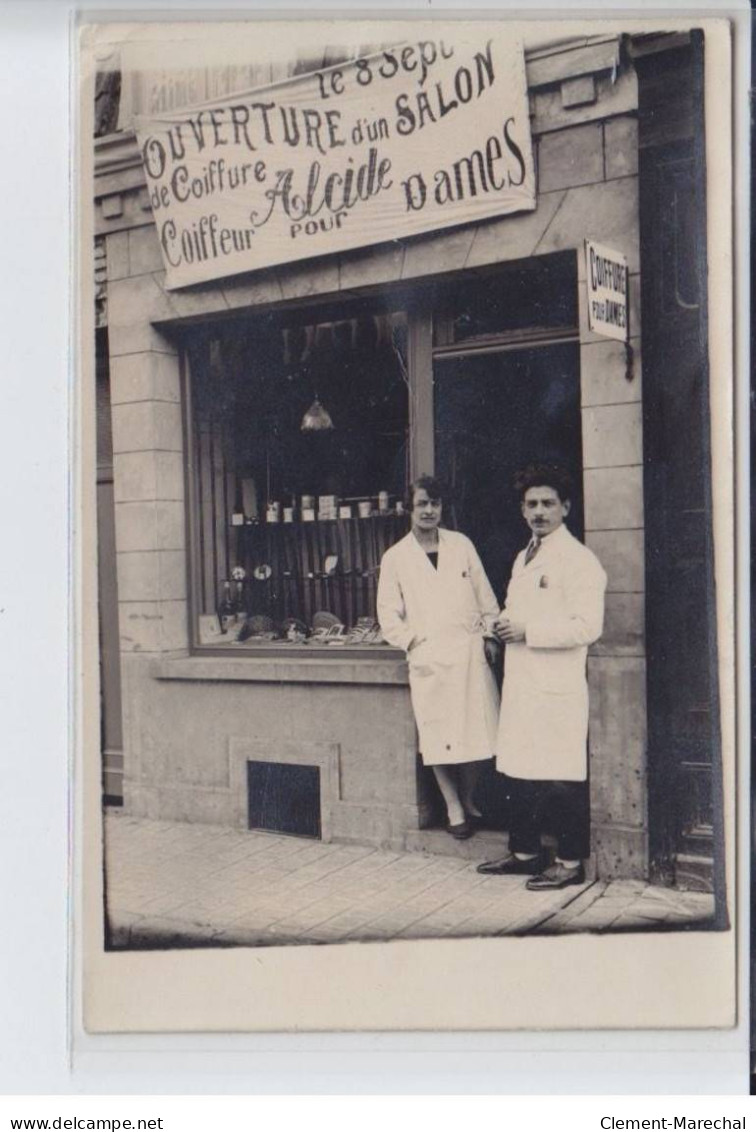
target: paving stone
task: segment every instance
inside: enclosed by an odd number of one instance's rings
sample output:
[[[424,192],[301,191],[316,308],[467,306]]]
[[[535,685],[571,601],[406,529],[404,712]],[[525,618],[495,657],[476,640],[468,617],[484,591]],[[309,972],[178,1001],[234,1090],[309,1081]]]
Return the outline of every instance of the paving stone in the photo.
[[[608,882],[604,894],[604,898],[608,898],[616,896],[626,896],[629,894],[639,894],[649,887],[647,882],[643,880],[637,880],[630,879],[626,880],[613,880]]]
[[[458,937],[615,930],[654,930],[663,924],[678,930],[713,914],[712,896],[656,888],[640,881],[617,881],[554,893],[529,893],[522,878],[486,877],[476,874],[474,862],[424,853],[403,853],[307,841],[262,832],[145,821],[119,813],[106,816],[106,848],[109,871],[108,897],[113,946],[144,946],[152,940],[163,946],[201,944],[261,946],[395,938]]]

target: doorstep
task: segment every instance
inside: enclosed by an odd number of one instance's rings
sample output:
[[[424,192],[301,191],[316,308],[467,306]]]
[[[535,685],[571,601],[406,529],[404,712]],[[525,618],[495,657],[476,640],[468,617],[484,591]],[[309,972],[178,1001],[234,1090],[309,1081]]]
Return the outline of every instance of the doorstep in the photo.
[[[483,829],[476,830],[473,836],[465,840],[454,839],[443,827],[417,830],[408,830],[405,835],[405,849],[410,852],[417,852],[480,861],[489,860],[506,855],[507,850],[507,836],[506,832]]]

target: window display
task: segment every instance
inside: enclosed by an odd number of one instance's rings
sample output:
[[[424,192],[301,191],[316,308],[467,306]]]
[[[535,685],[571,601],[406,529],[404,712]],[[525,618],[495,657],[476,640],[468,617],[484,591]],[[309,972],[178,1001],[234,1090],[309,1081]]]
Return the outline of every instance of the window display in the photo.
[[[407,324],[404,312],[360,312],[355,318],[305,323],[264,318],[196,332],[185,348],[192,408],[191,521],[194,526],[194,574],[200,645],[346,647],[383,645],[375,616],[378,565],[385,550],[409,530],[403,499],[408,476],[409,390],[407,367]]]

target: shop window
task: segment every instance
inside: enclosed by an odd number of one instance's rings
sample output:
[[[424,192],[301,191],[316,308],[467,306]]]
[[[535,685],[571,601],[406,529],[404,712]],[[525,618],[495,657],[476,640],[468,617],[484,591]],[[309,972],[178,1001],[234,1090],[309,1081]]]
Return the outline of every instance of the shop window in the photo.
[[[197,645],[251,649],[378,649],[384,644],[375,618],[378,568],[383,552],[409,530],[403,502],[408,478],[409,394],[407,364],[407,320],[404,312],[364,310],[349,319],[310,311],[305,319],[263,317],[196,332],[185,345],[189,378],[194,594]]]
[[[187,374],[192,594],[195,647],[309,654],[316,650],[374,655],[385,646],[376,619],[378,572],[383,553],[410,529],[404,499],[411,475],[433,470],[427,466],[410,469],[410,429],[434,433],[435,469],[452,487],[444,521],[472,537],[499,593],[523,535],[519,511],[511,499],[510,477],[520,462],[540,458],[560,459],[579,475],[581,467],[576,254],[572,251],[502,265],[495,272],[473,273],[418,288],[391,307],[312,307],[215,322],[193,329],[183,343]],[[433,348],[412,370],[407,358],[417,356],[430,324]],[[580,493],[573,502],[572,529],[581,530]],[[432,405],[430,422],[410,408]]]

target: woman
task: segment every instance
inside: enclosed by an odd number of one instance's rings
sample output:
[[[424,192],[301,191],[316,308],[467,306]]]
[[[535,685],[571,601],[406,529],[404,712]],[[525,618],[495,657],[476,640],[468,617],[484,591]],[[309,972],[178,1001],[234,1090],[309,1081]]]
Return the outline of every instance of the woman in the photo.
[[[473,545],[463,534],[439,528],[442,514],[442,488],[436,479],[423,475],[411,485],[408,497],[412,526],[410,533],[384,554],[381,563],[377,600],[378,617],[384,638],[407,653],[411,697],[423,763],[432,768],[447,809],[447,830],[458,839],[470,837],[475,819],[481,816],[472,799],[481,763],[493,756],[498,720],[499,694],[485,655],[499,646],[485,638],[498,614],[498,603]]]

